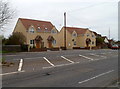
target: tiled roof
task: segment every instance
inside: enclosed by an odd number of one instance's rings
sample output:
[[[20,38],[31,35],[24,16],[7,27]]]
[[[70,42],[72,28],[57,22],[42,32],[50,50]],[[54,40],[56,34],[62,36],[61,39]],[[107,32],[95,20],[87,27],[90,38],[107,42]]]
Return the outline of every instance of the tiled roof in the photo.
[[[97,33],[93,31],[93,32],[97,37],[98,34]]]
[[[19,18],[19,19],[25,27],[26,29],[27,30],[28,30],[30,26],[34,26],[36,30],[37,30],[39,26],[41,30],[40,31],[40,32],[45,31],[46,28],[47,31],[51,31],[53,27],[54,27],[52,23],[48,21],[42,21],[29,19]]]
[[[104,38],[109,39],[105,36],[101,37],[104,39],[106,39]]]
[[[83,28],[71,27],[66,27],[67,32],[68,31],[72,34],[74,30],[77,34],[85,34],[88,29],[89,28]]]

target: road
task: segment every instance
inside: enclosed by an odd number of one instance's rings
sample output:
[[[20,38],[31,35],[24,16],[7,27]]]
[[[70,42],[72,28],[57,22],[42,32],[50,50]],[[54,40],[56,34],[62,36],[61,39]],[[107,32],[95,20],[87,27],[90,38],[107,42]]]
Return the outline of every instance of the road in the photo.
[[[45,52],[25,53],[7,54],[3,55],[4,59],[5,57],[7,61],[11,61],[15,63],[15,65],[10,67],[3,67],[3,74],[1,74],[3,78],[3,87],[104,87],[109,86],[110,83],[118,78],[118,51],[116,50],[110,50],[106,49],[108,50],[69,50],[63,51]],[[23,59],[23,64],[21,72],[18,72],[19,65],[20,59]]]

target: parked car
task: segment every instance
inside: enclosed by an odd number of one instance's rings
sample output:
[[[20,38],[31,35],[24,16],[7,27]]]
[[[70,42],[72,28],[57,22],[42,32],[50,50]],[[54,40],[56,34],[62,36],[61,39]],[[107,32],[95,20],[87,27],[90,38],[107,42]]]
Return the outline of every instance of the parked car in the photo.
[[[119,46],[115,44],[114,45],[113,44],[111,48],[114,49],[119,49]]]

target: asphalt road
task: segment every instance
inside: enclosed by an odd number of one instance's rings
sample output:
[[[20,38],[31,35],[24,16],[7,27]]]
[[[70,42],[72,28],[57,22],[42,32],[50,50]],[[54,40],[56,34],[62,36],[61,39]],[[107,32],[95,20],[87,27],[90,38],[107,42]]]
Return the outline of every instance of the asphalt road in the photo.
[[[104,87],[109,86],[110,83],[118,78],[118,51],[116,50],[72,50],[69,50],[65,51],[45,52],[25,53],[7,54],[3,55],[4,59],[5,57],[7,61],[11,61],[15,63],[15,65],[10,67],[3,67],[3,74],[1,74],[3,78],[3,87]],[[23,59],[23,64],[21,72],[18,72],[19,65],[20,59]]]

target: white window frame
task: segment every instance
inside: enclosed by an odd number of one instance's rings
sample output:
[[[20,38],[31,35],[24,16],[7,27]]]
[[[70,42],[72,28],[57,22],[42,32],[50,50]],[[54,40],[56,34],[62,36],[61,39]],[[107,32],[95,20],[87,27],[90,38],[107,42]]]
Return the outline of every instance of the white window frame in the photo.
[[[75,33],[74,32],[72,36],[74,37],[77,37],[77,34]]]
[[[53,40],[52,44],[53,43],[55,45],[57,43],[56,40]]]
[[[92,34],[93,39],[94,37],[94,35]]]
[[[56,30],[51,30],[51,34],[52,32],[53,34],[58,32],[54,31]]]
[[[74,47],[75,46],[77,45],[75,40],[73,43]]]
[[[88,37],[91,35],[87,34],[87,38]]]
[[[34,41],[35,40],[30,40],[30,44],[35,44]]]
[[[30,33],[34,33],[35,31],[34,32],[34,27],[31,27],[29,30]]]
[[[40,31],[41,29],[39,26],[37,30]]]

